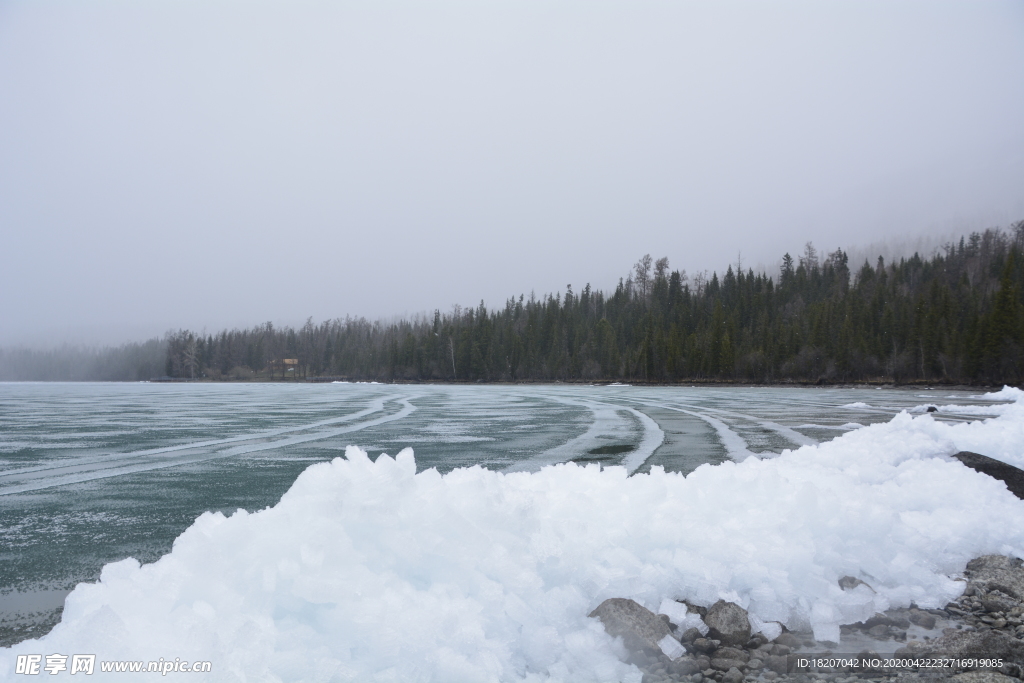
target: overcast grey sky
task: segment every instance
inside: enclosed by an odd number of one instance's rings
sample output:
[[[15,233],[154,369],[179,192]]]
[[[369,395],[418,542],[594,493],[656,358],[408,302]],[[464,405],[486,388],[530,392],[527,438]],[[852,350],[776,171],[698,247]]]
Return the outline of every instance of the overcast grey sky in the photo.
[[[0,343],[116,342],[158,335],[172,327],[210,328],[355,315],[386,317],[484,301],[493,308],[520,292],[564,290],[566,283],[610,288],[643,253],[668,257],[674,268],[723,270],[742,251],[745,264],[770,264],[812,239],[820,250],[1008,224],[1024,217],[1024,2],[737,2],[517,0],[355,2],[195,0],[0,1]]]

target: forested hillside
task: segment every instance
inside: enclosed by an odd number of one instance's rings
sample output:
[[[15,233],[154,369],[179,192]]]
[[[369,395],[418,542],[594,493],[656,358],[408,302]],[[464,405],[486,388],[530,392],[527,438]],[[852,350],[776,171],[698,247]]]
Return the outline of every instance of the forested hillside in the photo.
[[[45,350],[26,348],[0,349],[0,381],[137,381],[146,380],[163,374],[167,355],[167,339],[152,339],[142,343],[127,343],[117,347],[101,348],[69,345]]]
[[[326,377],[372,380],[539,381],[564,380],[804,382],[892,381],[896,382],[1019,383],[1024,365],[1024,220],[1005,231],[994,229],[972,234],[927,259],[916,255],[895,263],[851,264],[840,249],[821,258],[810,243],[797,259],[785,254],[779,274],[756,274],[751,270],[688,278],[685,272],[669,270],[668,260],[643,257],[611,293],[591,289],[509,299],[501,309],[459,308],[418,319],[387,323],[348,318],[295,329],[270,324],[204,336],[182,330],[167,339],[166,374],[185,378]]]

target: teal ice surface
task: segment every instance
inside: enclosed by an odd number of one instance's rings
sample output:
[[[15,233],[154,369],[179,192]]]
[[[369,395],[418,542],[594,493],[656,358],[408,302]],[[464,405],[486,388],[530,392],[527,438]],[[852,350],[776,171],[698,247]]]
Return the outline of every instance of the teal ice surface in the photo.
[[[560,462],[628,466],[642,472],[655,465],[686,474],[702,464],[777,452],[834,438],[855,426],[887,421],[898,411],[929,404],[974,403],[965,392],[884,389],[730,388],[529,385],[227,384],[0,383],[0,644],[9,644],[53,623],[61,595],[79,582],[96,580],[103,565],[130,556],[149,563],[169,551],[173,540],[205,511],[257,510],[276,503],[306,466],[340,456],[348,444],[362,446],[373,458],[413,447],[419,469],[449,470],[476,465],[498,470],[529,470]],[[978,419],[954,414],[934,414],[937,420]]]

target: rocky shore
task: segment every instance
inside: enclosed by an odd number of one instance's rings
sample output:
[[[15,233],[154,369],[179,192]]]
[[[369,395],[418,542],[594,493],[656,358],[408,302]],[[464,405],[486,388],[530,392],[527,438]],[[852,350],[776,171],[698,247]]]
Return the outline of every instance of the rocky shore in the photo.
[[[642,683],[789,683],[876,681],[915,683],[950,680],[954,683],[1017,683],[1024,675],[1024,570],[1021,560],[992,554],[970,561],[964,573],[967,585],[962,596],[942,609],[894,609],[841,629],[840,643],[815,642],[810,634],[785,631],[770,640],[762,633],[753,633],[746,611],[736,604],[720,601],[707,608],[683,603],[674,618],[679,622],[699,624],[683,628],[666,614],[655,614],[632,600],[616,598],[605,601],[589,615],[600,619],[609,635],[621,637],[631,662],[643,671]],[[848,661],[852,657],[871,660],[984,659],[1002,660],[999,666],[896,667],[890,668],[855,666],[815,667],[807,662],[832,656]],[[838,583],[847,591],[863,582],[844,576]]]

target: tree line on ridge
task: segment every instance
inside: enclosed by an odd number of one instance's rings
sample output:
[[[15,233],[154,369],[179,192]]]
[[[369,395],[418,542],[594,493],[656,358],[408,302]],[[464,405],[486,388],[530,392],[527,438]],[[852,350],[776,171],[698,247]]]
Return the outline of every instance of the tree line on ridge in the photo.
[[[506,300],[502,308],[470,307],[389,323],[349,317],[295,328],[266,324],[205,335],[184,329],[167,335],[165,373],[174,378],[329,378],[384,381],[608,381],[655,382],[713,381],[834,383],[859,381],[977,383],[1020,383],[1024,365],[1024,224],[1022,220],[1006,231],[991,228],[950,243],[929,258],[917,255],[894,262],[851,264],[842,249],[821,256],[809,242],[797,259],[786,253],[777,276],[730,268],[722,275],[688,277],[685,271],[670,270],[667,258],[642,257],[611,293],[590,288]]]

